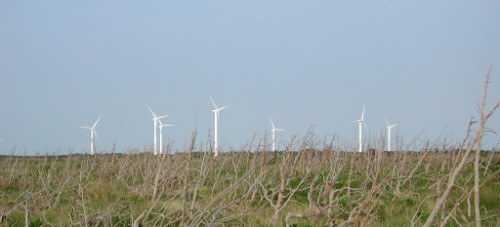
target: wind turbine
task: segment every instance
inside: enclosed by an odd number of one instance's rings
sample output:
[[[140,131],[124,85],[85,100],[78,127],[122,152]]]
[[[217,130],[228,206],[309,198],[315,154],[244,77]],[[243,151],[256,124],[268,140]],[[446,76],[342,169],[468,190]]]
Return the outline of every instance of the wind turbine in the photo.
[[[152,121],[153,119],[154,127],[154,132],[153,149],[154,155],[157,155],[157,126],[159,119],[169,116],[167,115],[166,115],[158,117],[156,113],[151,109],[149,105],[147,106],[153,116]]]
[[[387,124],[387,132],[388,130],[387,135],[388,133],[387,137],[388,151],[391,151],[391,129],[396,126],[398,125],[396,124],[391,125],[386,118],[385,120]]]
[[[272,126],[272,151],[275,151],[276,150],[275,145],[275,135],[276,131],[285,131],[282,129],[276,128],[273,121],[271,117],[269,118]]]
[[[368,131],[368,129],[365,123],[364,124],[364,120],[365,106],[363,106],[363,110],[362,113],[361,118],[354,122],[354,123],[358,123],[358,130],[359,134],[358,138],[359,140],[358,142],[359,146],[358,150],[359,152],[363,152],[362,128],[363,125]]]
[[[220,108],[218,107],[217,106],[211,96],[209,96],[214,107],[215,108],[211,111],[214,112],[214,149],[213,147],[214,156],[218,156],[218,124],[219,112],[224,109],[230,106],[225,106]]]
[[[160,152],[158,153],[163,154],[163,144],[162,146],[163,138],[163,128],[166,127],[171,127],[175,125],[166,124],[168,125],[166,125],[162,124],[161,120],[159,118],[158,121],[159,126],[158,126],[160,130],[160,139],[159,137],[160,142],[159,146],[160,148]]]
[[[99,138],[97,132],[95,131],[95,127],[96,127],[101,117],[99,117],[96,121],[92,127],[82,126],[81,128],[90,130],[90,154],[93,155],[94,155],[95,151],[94,153],[95,148],[94,143],[94,133],[97,138],[99,141]]]

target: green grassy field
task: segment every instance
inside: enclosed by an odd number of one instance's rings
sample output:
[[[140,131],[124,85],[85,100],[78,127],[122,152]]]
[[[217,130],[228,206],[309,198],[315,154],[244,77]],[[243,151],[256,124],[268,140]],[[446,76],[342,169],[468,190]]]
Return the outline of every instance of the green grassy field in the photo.
[[[318,150],[305,149],[294,152],[227,152],[214,159],[210,153],[181,153],[169,155],[155,156],[148,154],[102,154],[93,156],[81,155],[25,157],[6,156],[0,157],[0,224],[6,226],[51,226],[85,225],[96,226],[129,226],[135,224],[149,226],[269,226],[282,226],[287,224],[293,226],[421,226],[426,221],[438,197],[445,188],[451,172],[463,156],[463,152],[371,152],[361,153],[339,152],[328,149]],[[448,226],[474,226],[473,165],[474,158],[471,154],[459,175],[448,199],[435,220],[436,225],[446,220]],[[500,226],[500,152],[482,152],[481,157],[480,195],[481,217],[484,226]]]

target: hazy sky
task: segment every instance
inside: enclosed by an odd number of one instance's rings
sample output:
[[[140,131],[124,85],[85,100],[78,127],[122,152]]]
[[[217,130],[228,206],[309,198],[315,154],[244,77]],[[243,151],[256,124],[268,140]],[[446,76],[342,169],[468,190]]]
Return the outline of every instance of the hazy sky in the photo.
[[[462,1],[316,1],[272,0],[232,1],[227,0],[193,1],[35,1],[0,1],[0,140],[0,154],[14,154],[88,152],[89,134],[80,126],[91,126],[98,117],[103,116],[97,128],[101,140],[95,142],[98,151],[109,151],[115,142],[119,152],[152,144],[152,120],[146,105],[150,105],[158,114],[170,114],[163,122],[177,125],[166,129],[166,136],[174,142],[174,149],[183,149],[196,125],[199,132],[198,145],[206,140],[213,127],[213,116],[209,93],[220,106],[231,105],[220,113],[219,137],[221,149],[239,148],[256,134],[260,139],[270,127],[268,117],[272,116],[277,126],[287,130],[277,136],[282,145],[294,135],[304,136],[311,126],[317,138],[338,135],[342,141],[354,144],[356,125],[351,123],[360,117],[362,106],[366,104],[365,120],[373,138],[385,133],[385,118],[400,124],[394,131],[409,140],[418,135],[425,140],[433,140],[442,135],[450,140],[462,141],[470,117],[477,116],[477,103],[481,100],[484,75],[492,64],[492,79],[489,104],[500,99],[500,0]],[[500,132],[500,117],[498,112],[489,123],[490,128]],[[488,144],[498,144],[500,136],[491,134],[485,139]]]

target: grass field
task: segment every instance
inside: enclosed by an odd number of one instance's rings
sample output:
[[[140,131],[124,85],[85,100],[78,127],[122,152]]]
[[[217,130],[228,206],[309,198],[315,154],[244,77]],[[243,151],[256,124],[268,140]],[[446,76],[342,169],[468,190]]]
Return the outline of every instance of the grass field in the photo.
[[[452,171],[463,157],[464,151],[456,150],[448,151],[390,152],[374,151],[362,153],[336,151],[328,147],[321,149],[302,149],[298,151],[270,152],[256,152],[242,151],[224,153],[215,159],[210,152],[189,152],[156,156],[146,153],[53,156],[20,157],[6,156],[0,157],[0,224],[6,226],[66,226],[71,225],[128,226],[132,225],[159,226],[268,226],[296,225],[301,226],[420,226],[426,221],[437,199],[444,189]],[[469,156],[455,182],[450,195],[433,223],[437,224],[446,222],[448,226],[474,226],[473,165],[474,155]],[[480,206],[483,226],[500,226],[500,152],[482,152],[480,166]]]

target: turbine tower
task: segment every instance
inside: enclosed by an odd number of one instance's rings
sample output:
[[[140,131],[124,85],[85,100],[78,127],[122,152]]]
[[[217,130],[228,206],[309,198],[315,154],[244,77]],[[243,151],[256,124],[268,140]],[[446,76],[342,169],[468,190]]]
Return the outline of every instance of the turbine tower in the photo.
[[[160,132],[158,133],[160,133],[159,140],[160,140],[159,145],[160,149],[159,153],[162,154],[163,154],[163,143],[162,145],[163,139],[163,128],[166,127],[171,127],[175,125],[166,124],[168,125],[166,125],[162,124],[161,120],[159,118],[158,121]]]
[[[359,132],[358,139],[358,146],[359,144],[358,150],[359,152],[363,152],[363,146],[362,133],[362,129],[363,125],[368,131],[368,129],[365,123],[364,124],[364,120],[365,106],[363,106],[363,110],[362,113],[361,118],[354,122],[354,123],[358,123],[358,134]]]
[[[275,140],[276,142],[275,138],[275,135],[276,131],[285,131],[282,129],[276,128],[273,121],[271,117],[270,116],[270,120],[272,127],[272,151],[276,151]]]
[[[96,133],[95,129],[101,117],[99,117],[96,121],[92,127],[82,126],[81,128],[90,130],[90,154],[93,155],[94,155],[95,151],[94,140],[94,133],[97,138],[99,141],[99,138],[97,132]]]
[[[215,108],[211,111],[214,112],[214,149],[213,147],[214,156],[218,156],[218,124],[219,112],[224,109],[230,106],[225,106],[220,108],[218,107],[217,106],[211,96],[209,96],[214,107]]]
[[[391,125],[386,118],[385,120],[387,124],[387,147],[388,151],[392,151],[391,148],[391,129],[396,126],[398,125],[396,124]]]
[[[154,125],[153,136],[154,134],[153,145],[153,151],[154,155],[157,155],[157,126],[159,119],[169,116],[167,115],[166,115],[158,117],[156,113],[151,109],[149,105],[147,106],[153,116],[152,120],[153,120]]]

